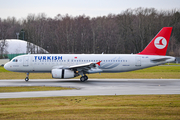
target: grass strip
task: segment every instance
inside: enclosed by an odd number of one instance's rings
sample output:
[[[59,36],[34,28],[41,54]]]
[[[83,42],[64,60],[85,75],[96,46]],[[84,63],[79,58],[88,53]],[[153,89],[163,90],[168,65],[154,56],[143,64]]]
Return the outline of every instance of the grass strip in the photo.
[[[70,90],[75,88],[60,87],[56,87],[46,86],[19,86],[21,87],[17,86],[19,87],[0,87],[0,93],[5,92],[19,92],[34,91],[48,91],[63,90]]]
[[[123,95],[119,96],[87,96],[65,97],[59,97],[37,98],[26,98],[4,99],[0,99],[0,119],[79,119],[89,119],[87,120],[96,119],[133,119],[137,120],[146,119],[180,119],[180,95]]]

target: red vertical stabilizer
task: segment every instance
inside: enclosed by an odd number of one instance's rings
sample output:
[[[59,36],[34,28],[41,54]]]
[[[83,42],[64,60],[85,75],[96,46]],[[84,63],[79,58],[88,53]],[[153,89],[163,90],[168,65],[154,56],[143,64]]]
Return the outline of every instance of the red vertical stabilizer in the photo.
[[[160,31],[152,40],[142,52],[141,52],[137,54],[144,55],[161,55],[165,56],[166,54],[167,49],[169,42],[170,37],[172,29],[172,27],[165,27],[160,30]]]

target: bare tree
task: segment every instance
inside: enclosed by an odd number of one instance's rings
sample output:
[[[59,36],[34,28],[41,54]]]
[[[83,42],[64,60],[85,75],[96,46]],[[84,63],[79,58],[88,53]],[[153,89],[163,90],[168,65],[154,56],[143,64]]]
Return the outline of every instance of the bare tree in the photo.
[[[169,45],[168,54],[171,55],[180,56],[180,48],[178,47],[180,44],[180,10],[176,9],[168,10],[163,10],[159,11],[153,8],[137,8],[135,9],[128,9],[116,15],[110,14],[107,16],[101,16],[90,18],[89,16],[81,15],[74,17],[68,15],[62,15],[58,14],[55,18],[47,18],[45,14],[41,13],[37,15],[33,14],[28,14],[27,18],[17,21],[15,17],[4,19],[0,19],[0,39],[3,40],[0,44],[0,52],[2,55],[5,51],[4,49],[7,45],[5,41],[7,39],[11,39],[16,38],[16,33],[19,32],[21,40],[24,32],[24,40],[28,42],[28,50],[32,53],[40,53],[43,51],[38,48],[34,46],[37,45],[45,49],[51,53],[110,53],[114,54],[123,53],[137,53],[143,50],[150,41],[157,33],[162,27],[173,27],[172,37]],[[33,46],[29,43],[34,43],[35,45]]]

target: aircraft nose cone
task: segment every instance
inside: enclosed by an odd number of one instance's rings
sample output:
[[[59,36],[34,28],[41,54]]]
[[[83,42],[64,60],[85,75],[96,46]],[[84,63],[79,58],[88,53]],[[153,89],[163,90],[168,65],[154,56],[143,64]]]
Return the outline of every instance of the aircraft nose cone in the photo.
[[[5,69],[8,70],[8,64],[7,62],[4,66]]]

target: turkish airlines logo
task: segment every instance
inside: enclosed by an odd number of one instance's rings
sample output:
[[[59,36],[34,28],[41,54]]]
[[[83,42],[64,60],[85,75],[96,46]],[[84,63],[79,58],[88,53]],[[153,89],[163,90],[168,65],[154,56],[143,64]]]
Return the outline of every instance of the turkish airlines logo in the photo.
[[[167,44],[167,40],[163,37],[157,37],[154,42],[154,44],[156,48],[161,49],[165,48]]]

